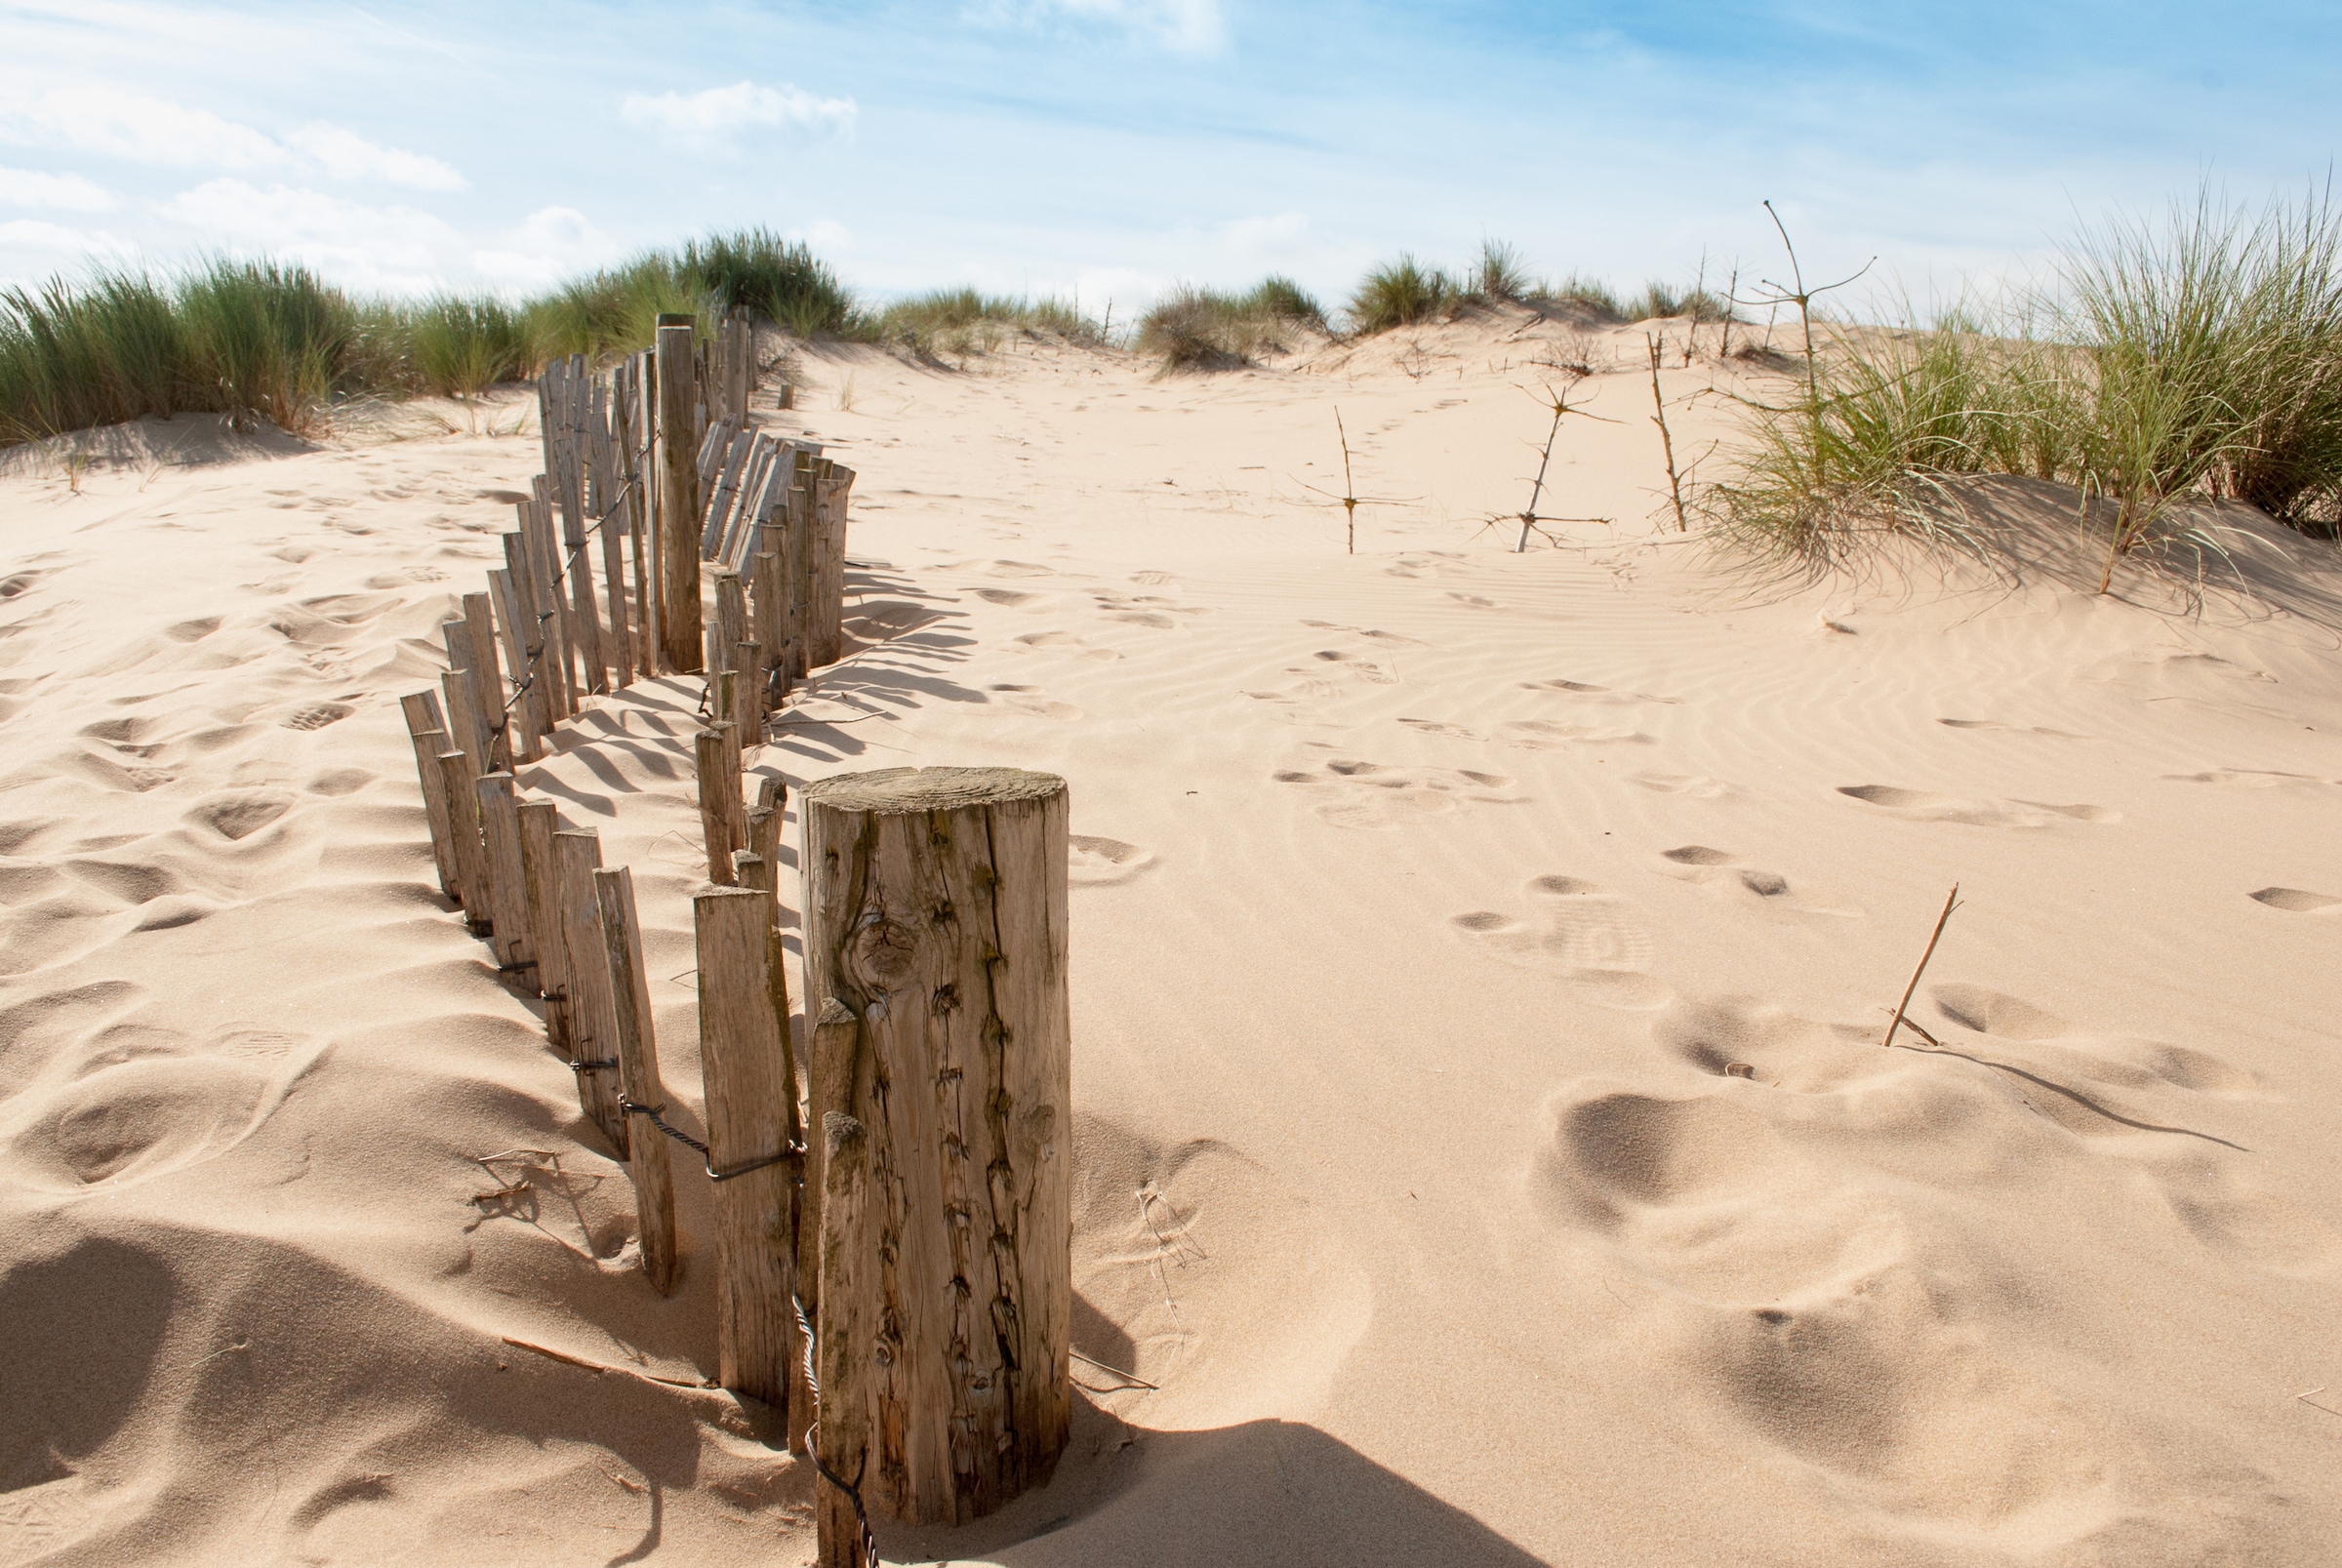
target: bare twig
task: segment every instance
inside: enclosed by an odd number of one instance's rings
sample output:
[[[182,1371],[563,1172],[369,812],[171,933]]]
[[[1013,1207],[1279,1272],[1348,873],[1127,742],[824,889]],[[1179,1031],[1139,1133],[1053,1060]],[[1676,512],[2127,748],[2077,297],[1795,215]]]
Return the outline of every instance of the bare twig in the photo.
[[[1662,349],[1657,336],[1646,334],[1651,384],[1655,408],[1654,421],[1661,434],[1667,473],[1670,481],[1671,498],[1679,533],[1687,533],[1688,527],[1681,481],[1676,464],[1671,433],[1665,418],[1665,405],[1659,377]]]
[[[1892,1046],[1897,1029],[1903,1025],[1909,1003],[1934,951],[1950,916],[1957,906],[1958,885],[1955,882],[1924,951],[1896,1009],[1881,1044],[1882,1048]]]
[[[1786,287],[1765,279],[1761,285],[1768,292],[1751,302],[1774,306],[1793,303],[1799,309],[1807,373],[1809,409],[1818,422],[1820,415],[1817,360],[1812,332],[1811,301],[1818,296],[1847,286],[1868,272],[1877,260],[1876,255],[1853,274],[1833,283],[1810,288],[1803,284],[1800,262],[1780,217],[1768,199],[1762,203],[1783,240],[1792,264],[1793,287]]]
[[[667,1378],[636,1369],[594,1361],[509,1336],[502,1336],[502,1343],[512,1347],[526,1350],[551,1360],[599,1374],[616,1373],[663,1386],[696,1389],[720,1387],[719,1384],[707,1381]]]
[[[1343,495],[1337,497],[1317,487],[1304,483],[1302,487],[1344,505],[1346,517],[1347,553],[1354,554],[1355,533],[1355,511],[1360,505],[1412,504],[1414,498],[1361,498],[1356,496],[1352,470],[1352,449],[1348,448],[1346,431],[1337,405],[1334,412],[1344,462],[1345,490]]]
[[[1132,1386],[1159,1391],[1160,1386],[1136,1377],[1132,1374],[1090,1357],[1077,1350],[1070,1349],[1069,1353],[1074,1358],[1097,1369],[1123,1379]]]
[[[1583,522],[1608,525],[1612,519],[1600,517],[1562,517],[1540,513],[1537,509],[1549,469],[1553,448],[1564,417],[1573,415],[1602,422],[1618,422],[1566,404],[1568,385],[1556,394],[1549,383],[1539,404],[1552,410],[1553,420],[1541,450],[1540,465],[1534,478],[1528,505],[1518,514],[1493,514],[1482,523],[1483,530],[1502,522],[1516,521],[1521,525],[1514,553],[1524,553],[1532,531],[1552,543],[1559,543],[1554,534],[1542,525],[1551,523]]]

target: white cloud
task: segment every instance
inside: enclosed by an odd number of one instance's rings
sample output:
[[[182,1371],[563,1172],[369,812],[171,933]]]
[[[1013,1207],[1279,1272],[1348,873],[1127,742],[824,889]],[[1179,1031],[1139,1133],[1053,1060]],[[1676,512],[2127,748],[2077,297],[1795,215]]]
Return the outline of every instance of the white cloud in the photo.
[[[21,220],[0,223],[0,250],[36,252],[48,257],[79,260],[95,256],[120,258],[132,255],[136,249],[108,231],[77,229],[38,220]]]
[[[27,103],[0,112],[0,135],[10,140],[101,153],[138,162],[178,166],[207,166],[240,170],[281,166],[293,161],[287,149],[261,132],[202,110],[104,85],[55,89]]]
[[[315,123],[292,132],[285,140],[294,148],[306,155],[334,179],[357,181],[373,180],[423,191],[455,191],[466,188],[466,180],[449,164],[427,156],[382,146],[340,127]]]
[[[1218,0],[983,0],[966,11],[968,19],[981,24],[1039,29],[1057,20],[1101,23],[1119,28],[1134,38],[1184,54],[1199,55],[1216,52],[1227,43],[1227,30]]]
[[[214,168],[237,172],[313,167],[338,180],[382,181],[428,192],[464,189],[464,177],[441,160],[375,143],[345,129],[320,123],[301,128],[280,141],[253,127],[164,100],[105,85],[55,88],[35,99],[0,110],[0,141],[63,147],[152,165]]]
[[[758,128],[793,129],[823,134],[851,130],[859,110],[851,99],[821,98],[787,83],[777,89],[744,81],[692,94],[629,95],[621,103],[621,118],[629,125],[687,141],[711,141]]]
[[[107,211],[116,204],[111,194],[94,182],[77,175],[59,175],[0,167],[0,207],[48,208],[87,212]]]
[[[854,236],[844,223],[829,219],[817,221],[793,236],[821,253],[849,250],[854,242]]]
[[[1309,220],[1305,214],[1288,212],[1271,217],[1246,218],[1230,222],[1221,230],[1221,243],[1232,257],[1245,261],[1272,261],[1287,260],[1303,254],[1310,248]]]
[[[542,288],[560,281],[609,254],[613,248],[608,237],[576,209],[554,206],[532,213],[506,236],[507,246],[472,252],[472,266],[484,276],[504,286],[524,289]]]
[[[374,207],[308,189],[276,184],[263,189],[237,180],[220,179],[180,193],[161,205],[160,214],[232,248],[303,261],[356,287],[411,293],[438,286],[438,254],[458,241],[454,229],[436,217],[405,207]]]

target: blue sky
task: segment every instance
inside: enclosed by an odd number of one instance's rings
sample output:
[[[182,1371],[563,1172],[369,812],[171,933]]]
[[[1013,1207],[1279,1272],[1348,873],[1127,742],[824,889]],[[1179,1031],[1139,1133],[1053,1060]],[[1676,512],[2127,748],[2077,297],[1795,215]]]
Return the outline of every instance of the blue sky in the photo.
[[[1402,250],[1460,264],[1486,235],[1512,241],[1543,273],[1688,281],[1697,266],[1778,274],[1779,246],[1758,203],[1774,199],[1813,271],[1849,271],[1876,253],[1885,275],[1919,296],[2033,263],[2079,221],[2156,207],[2208,181],[2249,201],[2323,180],[2342,137],[2342,16],[2312,6],[1769,4],[1262,4],[1247,0],[964,0],[638,6],[172,4],[151,0],[0,0],[0,278],[25,282],[102,261],[170,262],[206,250],[296,256],[362,291],[526,290],[654,243],[757,222],[805,239],[871,296],[961,282],[1135,309],[1174,280],[1240,284],[1281,270],[1336,301],[1367,263]]]

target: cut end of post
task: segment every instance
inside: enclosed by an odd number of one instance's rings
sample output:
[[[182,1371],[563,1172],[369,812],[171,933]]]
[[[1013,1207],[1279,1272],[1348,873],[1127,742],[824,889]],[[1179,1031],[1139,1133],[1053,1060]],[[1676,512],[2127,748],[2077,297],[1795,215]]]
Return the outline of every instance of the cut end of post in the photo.
[[[827,1112],[823,1118],[823,1129],[825,1157],[831,1166],[840,1166],[841,1161],[849,1162],[860,1154],[866,1138],[864,1126],[857,1118],[840,1112]]]
[[[807,786],[800,797],[809,805],[817,803],[840,810],[886,813],[908,813],[955,809],[968,806],[1045,798],[1065,791],[1067,783],[1061,776],[1008,768],[933,767],[889,769],[838,776]]]

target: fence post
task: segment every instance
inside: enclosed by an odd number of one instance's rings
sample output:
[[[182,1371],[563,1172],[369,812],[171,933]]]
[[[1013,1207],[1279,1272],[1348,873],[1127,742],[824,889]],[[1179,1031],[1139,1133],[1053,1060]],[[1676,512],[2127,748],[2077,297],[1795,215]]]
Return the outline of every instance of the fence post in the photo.
[[[718,1380],[724,1387],[766,1402],[787,1420],[797,1340],[794,1312],[797,1186],[804,1169],[787,1018],[774,1008],[775,947],[762,895],[752,890],[715,889],[694,895],[708,1165],[715,1173],[718,1285]]]
[[[870,1263],[865,1222],[868,1139],[862,1122],[832,1111],[823,1117],[819,1265],[821,1285],[817,1332],[821,1395],[816,1442],[822,1464],[832,1474],[850,1479],[868,1476],[869,1324],[868,1319]],[[816,1477],[817,1568],[865,1568],[867,1561],[853,1501],[835,1485]]]
[[[448,749],[437,758],[449,806],[452,845],[467,928],[475,935],[485,935],[491,930],[493,919],[476,784],[478,777],[467,754],[459,749]]]
[[[690,315],[661,314],[656,331],[657,390],[656,465],[659,486],[658,518],[662,550],[660,598],[664,662],[677,674],[701,670],[702,621],[699,549],[701,515],[697,462],[698,443],[693,364],[693,319]]]
[[[663,1111],[666,1100],[659,1071],[649,989],[629,867],[620,866],[591,872],[598,925],[612,1001],[611,1022],[624,1100],[633,1105]],[[661,1295],[670,1294],[676,1281],[676,1262],[669,1142],[653,1126],[634,1127],[630,1116],[627,1141],[620,1145],[627,1157],[638,1205],[638,1244],[645,1277]]]
[[[443,893],[461,903],[461,885],[455,873],[453,841],[443,780],[436,758],[451,743],[434,695],[427,691],[402,698],[402,709],[409,731],[431,840],[434,867]]]
[[[491,945],[500,972],[519,977],[533,969],[535,958],[529,925],[526,888],[520,849],[515,780],[511,774],[499,772],[483,776],[476,782],[491,915]]]
[[[616,1050],[612,977],[600,930],[595,876],[600,864],[599,835],[592,830],[565,829],[553,833],[554,891],[559,912],[557,940],[562,947],[569,992],[568,1018],[581,1109],[600,1128],[623,1159],[628,1156],[630,1130],[617,1105],[620,1095],[620,1061]]]
[[[871,1087],[851,1097],[869,1140],[876,1365],[871,1369],[874,1452],[864,1495],[913,1523],[969,1520],[1046,1480],[1068,1437],[1070,1416],[1070,1049],[1067,980],[1068,793],[1062,778],[1008,769],[926,768],[831,777],[800,795],[806,884],[806,1013],[819,1020],[833,999],[859,1016]],[[834,1068],[817,1061],[812,1083],[815,1105],[835,1105]]]
[[[710,726],[695,733],[694,744],[698,793],[710,882],[727,887],[733,883],[732,856],[735,849],[746,846],[745,810],[738,772],[732,763],[722,727]]]
[[[558,824],[558,808],[552,800],[520,801],[516,814],[532,951],[537,965],[534,988],[543,999],[547,1046],[568,1062],[576,1059],[573,1000],[557,889],[554,837]]]

